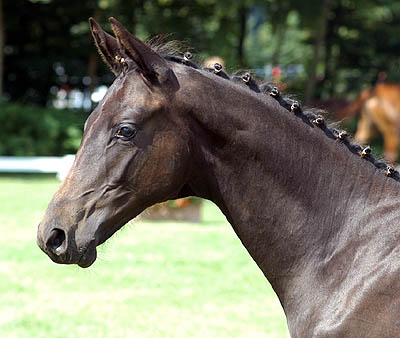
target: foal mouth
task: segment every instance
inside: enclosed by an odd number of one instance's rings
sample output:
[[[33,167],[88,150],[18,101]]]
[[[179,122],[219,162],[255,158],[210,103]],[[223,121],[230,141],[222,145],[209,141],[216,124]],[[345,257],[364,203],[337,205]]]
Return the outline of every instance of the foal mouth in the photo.
[[[92,242],[83,253],[77,263],[78,266],[82,268],[87,268],[91,266],[95,261],[97,257],[97,251],[95,242]]]

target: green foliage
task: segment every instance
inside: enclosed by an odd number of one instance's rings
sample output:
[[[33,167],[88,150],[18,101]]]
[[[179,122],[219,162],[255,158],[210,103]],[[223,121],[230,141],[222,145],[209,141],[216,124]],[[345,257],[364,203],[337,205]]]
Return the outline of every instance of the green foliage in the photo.
[[[75,153],[79,146],[82,135],[82,130],[86,115],[79,111],[51,109],[35,106],[12,103],[0,100],[0,124],[2,127],[2,132],[0,135],[0,155],[32,156],[37,155],[61,155],[71,153]]]
[[[229,71],[244,67],[257,70],[271,64],[284,66],[301,65],[305,70],[293,86],[300,91],[310,76],[315,45],[315,37],[320,28],[323,1],[269,0],[198,0],[194,1],[174,0],[93,0],[89,1],[73,0],[16,0],[4,2],[6,44],[4,49],[5,57],[4,92],[10,99],[44,105],[48,104],[50,88],[64,86],[88,91],[88,83],[82,79],[89,74],[88,68],[96,70],[92,79],[95,84],[110,84],[113,78],[107,68],[98,59],[89,58],[96,52],[91,40],[87,18],[93,15],[105,29],[111,31],[107,17],[114,16],[132,32],[143,39],[160,34],[171,34],[171,39],[184,40],[195,48],[200,60],[215,55],[223,57]],[[389,81],[400,81],[398,50],[400,42],[400,4],[398,0],[330,0],[322,53],[316,68],[316,96],[324,98],[341,95],[357,94],[363,86],[375,84],[379,72],[386,72]],[[56,74],[55,64],[60,64],[65,70],[65,74]]]

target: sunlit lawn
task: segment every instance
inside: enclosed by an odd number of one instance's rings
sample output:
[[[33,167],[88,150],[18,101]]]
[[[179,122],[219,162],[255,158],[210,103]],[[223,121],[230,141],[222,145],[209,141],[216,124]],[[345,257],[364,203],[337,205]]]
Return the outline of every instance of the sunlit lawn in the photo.
[[[99,249],[97,262],[88,269],[54,264],[36,246],[36,228],[51,196],[59,183],[55,178],[47,176],[12,176],[2,175],[0,179],[0,337],[218,337],[289,337],[284,316],[279,303],[271,288],[219,211],[210,202],[204,207],[204,224],[131,222]]]

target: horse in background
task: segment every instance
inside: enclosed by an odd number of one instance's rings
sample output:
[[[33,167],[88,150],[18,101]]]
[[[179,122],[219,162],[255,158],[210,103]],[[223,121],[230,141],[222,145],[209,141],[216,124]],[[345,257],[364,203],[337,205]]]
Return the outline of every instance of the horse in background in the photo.
[[[379,83],[369,89],[364,89],[356,100],[350,104],[336,112],[336,117],[348,117],[353,116],[359,111],[360,117],[354,139],[362,144],[367,144],[373,138],[377,131],[383,135],[384,143],[384,158],[391,163],[395,163],[398,158],[398,151],[400,140],[400,85],[396,84],[383,83]]]

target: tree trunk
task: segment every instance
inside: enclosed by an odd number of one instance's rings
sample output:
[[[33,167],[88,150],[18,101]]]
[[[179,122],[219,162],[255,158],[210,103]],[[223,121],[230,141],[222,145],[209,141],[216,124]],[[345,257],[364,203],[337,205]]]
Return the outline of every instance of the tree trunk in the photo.
[[[238,61],[241,67],[245,64],[244,47],[244,43],[246,31],[247,17],[247,9],[245,5],[239,7],[238,14],[239,26],[238,45],[237,47]]]
[[[96,77],[99,63],[98,60],[99,58],[97,52],[94,52],[92,48],[92,52],[89,54],[88,67],[88,74],[90,78],[89,92],[90,91],[91,93],[95,89],[97,84],[96,81]],[[96,21],[100,22],[102,16],[102,12],[100,8],[98,7],[96,2],[96,6],[94,10],[93,17]]]
[[[276,43],[274,51],[272,57],[272,61],[271,59],[272,66],[278,66],[280,62],[280,58],[282,47],[283,42],[287,28],[286,19],[285,20],[277,29],[276,34]]]
[[[91,52],[89,56],[88,69],[88,73],[90,78],[89,91],[92,92],[96,87],[97,83],[96,78],[98,67],[98,60],[99,58],[97,54],[93,52]]]
[[[313,59],[311,67],[309,80],[305,92],[305,101],[306,103],[313,99],[317,80],[317,69],[320,62],[325,41],[325,36],[326,28],[330,6],[330,0],[323,0],[322,5],[321,15],[319,23],[316,28],[316,33],[314,47],[314,52]]]
[[[3,7],[2,0],[0,0],[0,97],[2,97],[3,93],[3,87],[4,67],[4,45],[5,43],[4,24]]]
[[[343,5],[339,3],[332,3],[330,9],[330,17],[327,22],[327,27],[325,35],[325,64],[324,79],[322,85],[327,96],[331,97],[335,95],[336,73],[336,69],[339,65],[340,55],[340,46],[336,42],[338,35],[338,28],[340,27],[342,18],[346,16],[346,14],[343,9]]]

